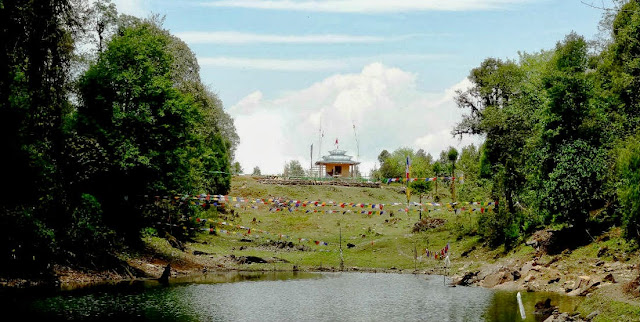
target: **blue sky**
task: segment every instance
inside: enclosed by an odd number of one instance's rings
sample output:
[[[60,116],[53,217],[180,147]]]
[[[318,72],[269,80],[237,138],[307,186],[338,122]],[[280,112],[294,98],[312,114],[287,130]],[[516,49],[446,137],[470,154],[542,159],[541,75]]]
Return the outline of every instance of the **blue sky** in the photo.
[[[216,92],[235,121],[241,140],[236,157],[247,173],[257,165],[265,173],[279,173],[287,161],[295,159],[306,165],[310,164],[309,145],[315,144],[314,161],[318,159],[318,146],[325,155],[338,137],[341,147],[362,161],[364,172],[375,166],[376,157],[382,149],[393,150],[400,147],[422,148],[436,157],[442,149],[451,145],[459,148],[470,143],[480,143],[482,138],[453,139],[449,132],[462,113],[452,101],[455,89],[467,87],[466,76],[487,57],[518,59],[518,51],[533,52],[551,48],[569,32],[575,31],[590,40],[595,36],[602,12],[575,0],[340,0],[314,1],[282,0],[208,0],[186,1],[148,0],[116,1],[119,11],[145,17],[151,12],[166,15],[165,27],[187,42],[199,59],[202,80]],[[326,134],[321,143],[319,139],[320,128]],[[360,145],[355,144],[354,125]]]

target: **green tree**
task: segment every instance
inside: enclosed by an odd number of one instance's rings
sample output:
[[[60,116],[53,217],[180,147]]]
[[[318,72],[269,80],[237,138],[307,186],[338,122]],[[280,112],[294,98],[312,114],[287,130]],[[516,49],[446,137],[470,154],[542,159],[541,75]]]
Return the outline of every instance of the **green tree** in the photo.
[[[151,21],[140,21],[132,20],[128,25],[119,29],[117,33],[109,42],[106,49],[80,79],[79,88],[81,103],[77,112],[78,134],[96,141],[96,148],[104,150],[109,159],[109,164],[85,189],[95,195],[102,204],[109,224],[130,237],[137,237],[140,228],[144,223],[133,196],[160,193],[196,193],[210,191],[225,193],[229,186],[229,143],[215,132],[207,132],[205,113],[213,106],[206,104],[207,94],[203,91],[197,91],[199,78],[194,72],[195,60],[179,42]],[[176,65],[185,66],[183,70]]]
[[[481,163],[480,157],[481,155],[480,151],[473,144],[462,148],[459,159],[457,163],[457,168],[460,173],[456,176],[462,176],[462,179],[457,187],[457,195],[459,199],[463,201],[480,200],[487,200],[489,197],[490,186],[491,184],[490,180],[483,179],[480,177],[481,173],[480,167]]]
[[[242,174],[244,171],[241,166],[240,163],[236,161],[236,162],[233,163],[232,168],[233,174],[236,175]]]
[[[621,103],[620,108],[625,117],[627,117],[627,133],[632,133],[640,124],[640,2],[636,0],[631,0],[622,6],[618,12],[613,22],[613,41],[610,47],[610,53],[611,65],[607,66],[610,70],[612,90],[619,96]]]
[[[640,133],[638,135],[631,137],[625,142],[624,147],[620,152],[617,162],[617,173],[621,181],[618,190],[618,195],[622,208],[623,218],[623,224],[627,237],[634,239],[640,245]]]
[[[255,167],[254,168],[252,174],[254,176],[259,176],[261,175],[261,171],[259,167],[257,166]]]
[[[539,176],[538,180],[542,183],[541,194],[541,207],[560,222],[567,222],[583,228],[588,218],[588,211],[604,206],[602,188],[608,162],[605,151],[601,146],[600,134],[602,130],[597,121],[591,118],[594,108],[590,103],[592,85],[587,74],[587,44],[583,38],[575,34],[570,34],[556,48],[549,73],[544,79],[548,99],[541,116],[541,126],[542,130],[538,146]]]
[[[434,174],[436,178],[434,186],[435,186],[435,192],[434,199],[435,201],[439,201],[438,188],[438,183],[439,177],[443,174],[444,168],[444,167],[440,161],[437,161],[433,163],[432,168]]]
[[[64,158],[64,120],[71,107],[67,100],[69,81],[69,69],[73,47],[73,35],[71,31],[77,29],[76,14],[69,1],[45,0],[41,1],[0,1],[0,124],[0,134],[5,142],[0,165],[16,175],[6,175],[0,187],[0,258],[3,264],[0,270],[22,273],[42,269],[55,256],[59,246],[58,241],[70,219],[70,202],[61,163]]]
[[[419,202],[422,203],[423,197],[429,193],[432,189],[432,181],[419,180],[417,181],[411,182],[409,185],[410,191],[414,194],[418,194],[419,198]],[[422,219],[422,213],[420,213],[420,219]]]
[[[288,177],[301,177],[305,176],[305,172],[299,161],[295,160],[291,160],[290,162],[285,165],[284,169],[283,176]]]

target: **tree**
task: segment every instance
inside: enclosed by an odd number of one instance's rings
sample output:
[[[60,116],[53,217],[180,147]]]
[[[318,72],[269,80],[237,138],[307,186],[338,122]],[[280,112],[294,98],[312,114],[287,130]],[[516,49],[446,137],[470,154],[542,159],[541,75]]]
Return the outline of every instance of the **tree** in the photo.
[[[392,155],[385,149],[380,153],[378,157],[378,161],[379,161],[381,165]]]
[[[627,237],[634,239],[640,245],[640,151],[640,133],[638,135],[631,137],[625,142],[624,147],[620,152],[617,162],[617,173],[621,180],[618,190],[618,195],[623,211],[623,224]]]
[[[305,174],[305,172],[301,165],[299,161],[295,160],[291,161],[285,165],[284,169],[283,176],[288,177],[303,177]]]
[[[431,191],[432,187],[432,181],[419,180],[417,181],[411,182],[409,186],[410,188],[413,193],[417,193],[419,196],[419,202],[422,203],[422,200],[423,196],[427,194]],[[420,211],[420,219],[422,219],[422,214]]]
[[[254,168],[252,174],[254,176],[259,176],[261,175],[261,171],[259,167],[257,166],[255,167]]]
[[[437,161],[433,163],[432,168],[436,178],[435,183],[435,193],[434,200],[438,201],[439,200],[438,189],[438,182],[439,176],[441,176],[444,169],[443,164],[439,161]]]
[[[468,79],[472,82],[472,87],[464,91],[458,90],[455,100],[459,108],[468,109],[470,113],[463,116],[461,122],[457,124],[453,131],[453,135],[474,134],[485,134],[487,130],[483,123],[484,116],[486,108],[501,109],[507,106],[517,95],[517,85],[520,81],[522,77],[522,73],[514,61],[505,61],[494,58],[488,58],[483,61],[479,67],[472,69]]]
[[[489,198],[489,194],[491,181],[480,178],[481,172],[480,168],[481,164],[481,152],[472,144],[462,148],[458,162],[456,167],[461,174],[458,174],[458,177],[462,176],[461,184],[457,186],[457,197],[461,200],[486,200]]]
[[[458,158],[458,152],[454,147],[450,147],[447,153],[447,158],[451,165],[451,178],[452,176],[451,185],[451,193],[453,202],[457,201],[456,200],[455,195],[455,165]]]
[[[510,213],[515,214],[515,199],[525,186],[523,167],[525,161],[523,151],[526,142],[531,135],[535,123],[536,104],[528,104],[530,100],[535,100],[535,96],[528,94],[537,92],[536,79],[540,72],[536,69],[531,70],[522,67],[512,61],[504,61],[493,58],[488,58],[478,67],[473,69],[469,77],[474,85],[465,92],[459,91],[456,100],[459,107],[470,111],[454,129],[452,133],[456,135],[475,134],[486,134],[486,141],[483,151],[485,167],[490,168],[495,198],[504,197]],[[521,58],[523,65],[539,59],[544,60],[544,54],[538,56],[525,56]],[[526,84],[531,79],[532,88],[528,88]],[[540,64],[531,64],[536,67]]]
[[[239,162],[235,161],[232,166],[232,170],[234,175],[238,175],[243,173],[243,170]]]
[[[548,98],[541,115],[542,130],[538,147],[539,155],[538,181],[542,183],[541,196],[541,206],[558,221],[572,224],[583,228],[588,218],[589,211],[604,205],[602,198],[602,188],[608,162],[605,152],[601,145],[601,128],[597,120],[591,119],[595,108],[590,104],[591,86],[587,73],[587,44],[583,38],[573,33],[557,44],[548,75],[543,80]]]
[[[77,130],[79,135],[95,141],[95,148],[104,150],[109,159],[109,165],[83,188],[96,196],[101,203],[109,225],[131,238],[137,238],[140,228],[144,222],[135,200],[131,200],[131,196],[160,193],[198,193],[211,191],[227,193],[230,181],[229,143],[215,131],[208,131],[206,112],[212,109],[203,90],[199,90],[199,76],[194,75],[195,57],[191,52],[152,21],[131,20],[126,26],[120,27],[117,33],[109,42],[105,50],[81,78],[79,82],[80,104],[77,110]]]
[[[65,118],[71,108],[67,99],[69,80],[69,69],[73,47],[73,30],[77,29],[76,14],[69,0],[44,0],[40,1],[1,1],[0,6],[0,87],[0,136],[4,139],[3,154],[0,163],[3,169],[10,169],[15,175],[7,175],[0,185],[0,246],[1,271],[26,272],[42,269],[56,254],[60,240],[64,238],[64,227],[69,222],[71,202],[66,187],[65,174],[61,172],[65,137]]]

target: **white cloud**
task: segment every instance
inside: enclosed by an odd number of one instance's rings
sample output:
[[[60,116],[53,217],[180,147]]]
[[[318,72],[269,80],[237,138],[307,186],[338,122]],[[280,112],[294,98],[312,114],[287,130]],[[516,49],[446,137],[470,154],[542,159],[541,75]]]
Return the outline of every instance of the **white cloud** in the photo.
[[[113,0],[113,2],[116,6],[118,13],[123,14],[132,15],[138,17],[147,17],[151,13],[150,6],[150,0]]]
[[[204,57],[198,58],[198,62],[201,67],[220,67],[225,68],[248,69],[274,70],[291,71],[310,71],[333,70],[338,70],[347,67],[346,63],[340,60],[324,59],[309,60],[305,59],[273,59],[251,58],[225,57]]]
[[[401,40],[411,37],[410,35],[405,36],[391,37],[365,36],[338,34],[300,35],[285,35],[263,34],[248,33],[232,31],[190,31],[186,32],[176,32],[175,35],[184,41],[191,44],[213,43],[230,44],[244,44],[267,43],[298,44],[327,44],[360,43],[377,43],[387,41]]]
[[[353,128],[355,124],[359,142],[361,168],[365,174],[372,168],[379,153],[384,149],[392,151],[400,147],[421,148],[437,157],[441,151],[450,146],[461,147],[472,142],[479,143],[479,138],[460,141],[450,136],[451,128],[460,120],[462,111],[456,107],[453,98],[454,89],[468,87],[468,80],[463,81],[440,93],[429,93],[418,90],[416,85],[419,75],[377,63],[371,63],[363,68],[361,72],[350,74],[336,74],[305,88],[287,93],[275,98],[265,98],[260,91],[251,93],[230,108],[229,113],[234,117],[241,142],[235,157],[246,170],[257,166],[265,173],[273,174],[281,173],[285,163],[291,160],[298,160],[306,168],[310,165],[309,148],[314,143],[314,160],[318,159],[320,126],[325,134],[321,148],[322,154],[326,155],[328,150],[333,149],[335,138],[339,139],[340,147],[356,157],[358,148]]]
[[[376,13],[399,12],[424,11],[456,11],[479,10],[490,10],[503,9],[511,5],[529,2],[536,0],[392,0],[326,0],[322,1],[318,0],[303,0],[299,1],[293,0],[218,0],[216,1],[204,2],[200,5],[216,7],[228,7],[276,10],[310,11],[323,12],[358,13]]]
[[[339,71],[349,67],[364,65],[372,61],[383,61],[388,63],[401,62],[417,61],[440,60],[452,56],[441,54],[385,54],[376,56],[360,57],[356,56],[352,57],[345,57],[338,59],[280,59],[258,58],[232,57],[221,56],[217,57],[198,57],[198,62],[201,67],[209,67],[250,70],[250,69],[261,70],[298,71]]]

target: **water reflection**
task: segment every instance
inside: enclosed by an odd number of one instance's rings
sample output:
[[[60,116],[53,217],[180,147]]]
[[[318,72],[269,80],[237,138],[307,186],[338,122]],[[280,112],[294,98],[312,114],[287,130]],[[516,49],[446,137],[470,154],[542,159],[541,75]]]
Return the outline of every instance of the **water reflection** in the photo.
[[[151,281],[106,285],[44,295],[24,294],[17,300],[0,295],[4,309],[45,320],[146,320],[169,321],[423,321],[520,321],[514,292],[498,292],[482,288],[452,287],[444,285],[442,276],[360,273],[277,273],[273,272],[243,273],[232,272],[201,275],[175,280],[167,286]],[[535,302],[548,297],[563,310],[572,310],[578,303],[568,298],[553,294],[523,293],[528,320],[535,321],[533,310]]]

